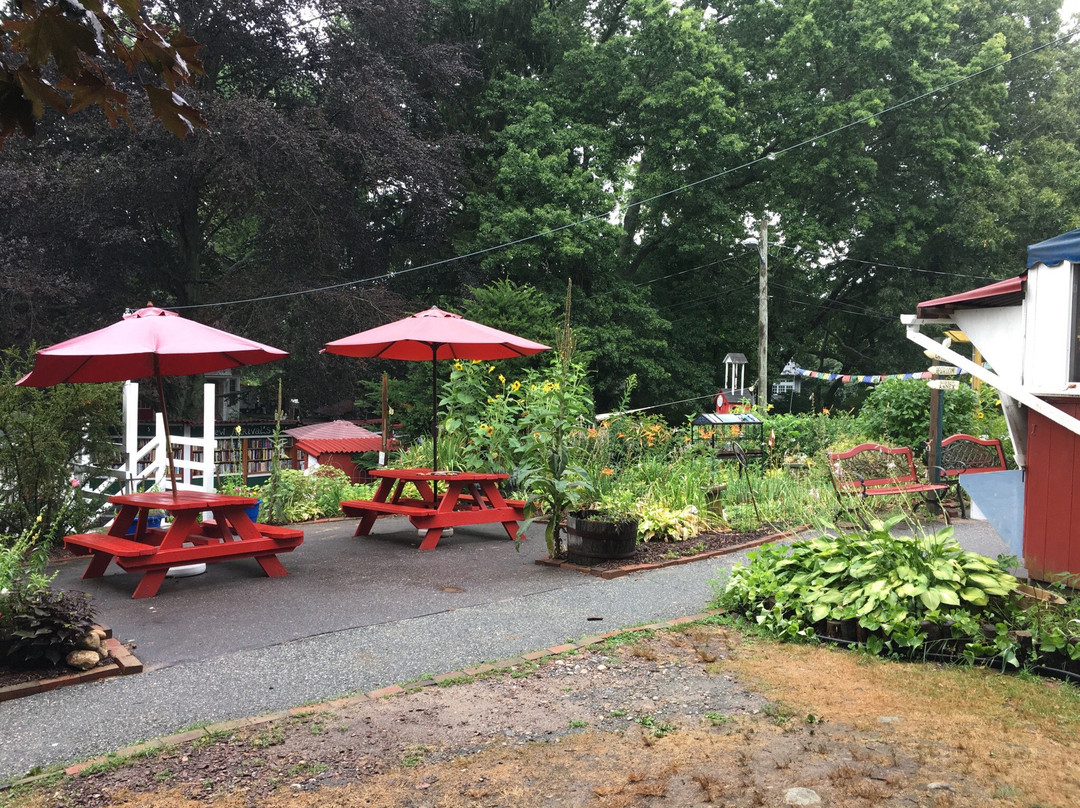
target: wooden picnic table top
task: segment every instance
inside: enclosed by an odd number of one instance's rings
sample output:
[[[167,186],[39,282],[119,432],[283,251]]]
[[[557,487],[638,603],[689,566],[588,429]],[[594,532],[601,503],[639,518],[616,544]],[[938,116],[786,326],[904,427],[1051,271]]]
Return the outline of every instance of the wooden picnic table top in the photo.
[[[120,494],[109,497],[110,503],[125,506],[149,509],[165,510],[171,512],[187,510],[211,510],[215,508],[233,506],[250,507],[258,502],[257,498],[198,491],[177,491],[175,494],[171,492],[139,492],[131,494]]]

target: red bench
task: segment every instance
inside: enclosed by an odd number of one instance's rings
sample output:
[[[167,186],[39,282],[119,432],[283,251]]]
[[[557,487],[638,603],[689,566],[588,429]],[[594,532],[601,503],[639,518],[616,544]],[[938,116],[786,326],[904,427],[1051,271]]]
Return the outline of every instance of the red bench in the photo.
[[[957,497],[962,518],[966,518],[967,514],[964,496],[960,489],[961,476],[968,474],[1003,471],[1007,469],[1001,440],[980,438],[965,434],[954,434],[944,439],[941,444],[938,470],[941,477],[950,478],[950,484],[955,484],[957,488]]]
[[[263,536],[281,541],[290,541],[298,538],[303,539],[303,531],[298,529],[255,522],[255,526]],[[206,537],[216,539],[220,538],[220,533],[215,519],[205,519],[201,524],[203,533],[192,536],[193,539]],[[236,535],[235,528],[231,532]]]
[[[155,545],[99,533],[67,535],[64,539],[64,543],[73,554],[80,555],[88,555],[97,551],[111,556],[127,558],[152,555],[158,550]]]
[[[843,452],[828,454],[831,477],[835,491],[842,508],[847,509],[851,497],[865,498],[877,496],[889,496],[921,494],[931,511],[945,513],[937,504],[937,494],[948,489],[950,484],[922,482],[914,464],[912,449],[905,447],[889,447],[873,443],[865,443]]]

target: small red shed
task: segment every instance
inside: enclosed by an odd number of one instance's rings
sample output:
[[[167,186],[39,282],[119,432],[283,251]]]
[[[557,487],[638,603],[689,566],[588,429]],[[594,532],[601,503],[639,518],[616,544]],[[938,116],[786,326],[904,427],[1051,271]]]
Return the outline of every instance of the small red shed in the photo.
[[[903,315],[908,338],[932,353],[998,388],[1022,478],[1022,543],[1019,549],[1010,544],[1011,551],[1023,556],[1029,575],[1044,581],[1063,573],[1080,579],[1080,229],[1028,247],[1028,270],[1022,275],[959,294],[920,303],[917,315]],[[958,324],[993,369],[977,364],[919,331],[922,326]]]
[[[367,468],[358,467],[354,461],[354,456],[370,452],[379,452],[383,450],[383,436],[348,421],[337,420],[329,422],[307,425],[284,430],[293,439],[296,467],[305,470],[320,465],[332,466],[345,472],[353,483],[370,481]],[[387,443],[387,449],[396,448],[397,442],[392,436]]]

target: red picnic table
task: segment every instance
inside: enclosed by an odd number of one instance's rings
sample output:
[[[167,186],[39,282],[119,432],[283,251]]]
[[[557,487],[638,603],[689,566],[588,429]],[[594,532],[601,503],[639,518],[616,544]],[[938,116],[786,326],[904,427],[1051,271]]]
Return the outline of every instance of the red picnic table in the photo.
[[[508,474],[443,471],[418,468],[413,469],[376,469],[369,473],[381,481],[373,500],[359,500],[341,501],[341,507],[346,515],[361,517],[353,536],[367,536],[379,515],[404,515],[419,530],[426,531],[419,550],[434,550],[445,529],[472,524],[501,523],[511,539],[516,539],[519,523],[524,517],[522,501],[504,500],[497,483],[508,478]],[[403,497],[406,484],[412,484],[418,494],[418,498]],[[445,482],[446,492],[436,495],[434,486]]]
[[[210,563],[240,558],[254,558],[268,577],[280,577],[288,574],[276,554],[291,551],[303,542],[303,531],[253,522],[246,510],[258,501],[253,498],[192,491],[137,493],[110,497],[110,502],[121,507],[107,534],[92,533],[68,535],[63,541],[74,553],[93,555],[83,579],[102,577],[112,559],[127,572],[143,572],[132,598],[146,598],[156,595],[170,567],[201,563]],[[170,514],[173,523],[166,529],[147,527],[150,510],[163,510]],[[198,523],[198,514],[211,511],[215,518]],[[133,535],[127,534],[132,525],[137,525]]]

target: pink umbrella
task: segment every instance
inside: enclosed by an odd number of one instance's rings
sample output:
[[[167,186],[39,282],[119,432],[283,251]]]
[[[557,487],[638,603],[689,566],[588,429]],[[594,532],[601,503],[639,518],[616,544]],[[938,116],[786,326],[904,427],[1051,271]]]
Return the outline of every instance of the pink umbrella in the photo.
[[[433,307],[397,321],[352,335],[326,344],[325,351],[346,356],[380,358],[432,362],[432,393],[433,415],[431,431],[433,446],[433,470],[437,470],[437,440],[438,430],[437,407],[437,359],[492,360],[532,355],[547,350],[548,346],[466,319],[459,315]]]
[[[120,322],[37,351],[34,369],[16,383],[23,386],[46,387],[61,383],[100,383],[152,377],[156,379],[165,425],[166,447],[173,493],[176,485],[168,418],[162,384],[162,376],[191,375],[241,366],[261,364],[284,358],[287,352],[192,321],[164,309],[149,307],[125,314]]]

